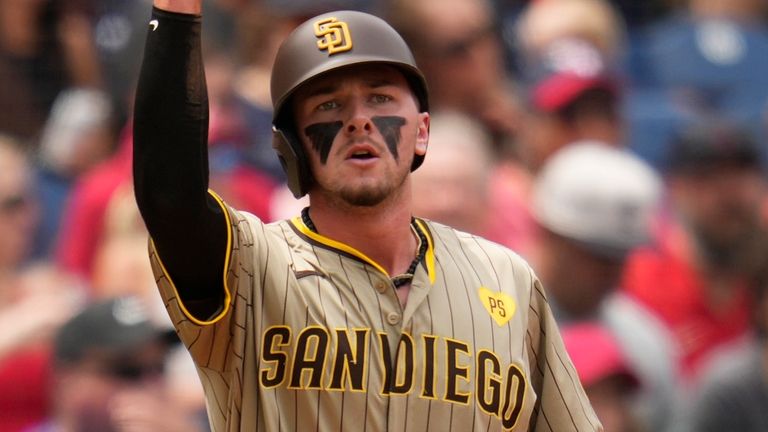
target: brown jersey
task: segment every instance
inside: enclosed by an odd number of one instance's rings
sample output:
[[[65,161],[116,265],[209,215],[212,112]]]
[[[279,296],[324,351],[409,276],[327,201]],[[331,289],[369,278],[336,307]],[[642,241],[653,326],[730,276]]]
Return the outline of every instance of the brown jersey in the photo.
[[[223,203],[231,227],[225,274],[226,304],[210,321],[199,321],[188,313],[153,246],[150,253],[158,284],[176,328],[195,361],[206,395],[209,418],[214,431],[523,431],[593,431],[601,429],[563,345],[542,288],[529,266],[512,251],[483,239],[430,221],[416,220],[429,243],[425,259],[415,273],[405,308],[401,305],[389,275],[379,265],[355,249],[310,231],[299,218],[266,224],[251,215],[231,209]]]

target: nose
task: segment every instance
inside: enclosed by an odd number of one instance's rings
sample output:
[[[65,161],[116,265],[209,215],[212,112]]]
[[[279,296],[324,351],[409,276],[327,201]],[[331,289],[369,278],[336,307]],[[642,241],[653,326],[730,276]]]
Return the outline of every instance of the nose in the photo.
[[[373,126],[370,114],[366,112],[366,110],[363,104],[358,103],[350,107],[349,117],[346,122],[344,129],[346,133],[353,136],[359,134],[368,134],[372,132]]]
[[[359,132],[370,133],[372,130],[371,120],[368,118],[357,117],[350,120],[347,124],[345,128],[348,134],[353,135]]]

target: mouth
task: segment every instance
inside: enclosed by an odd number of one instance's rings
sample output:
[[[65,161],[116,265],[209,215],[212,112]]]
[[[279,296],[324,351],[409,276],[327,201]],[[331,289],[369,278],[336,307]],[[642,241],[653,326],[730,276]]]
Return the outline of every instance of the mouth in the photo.
[[[371,152],[367,151],[358,151],[353,153],[348,157],[351,159],[362,160],[366,160],[371,159],[375,157]]]
[[[356,160],[362,160],[362,161],[374,159],[379,157],[379,155],[372,146],[355,146],[351,148],[347,154],[347,159]]]

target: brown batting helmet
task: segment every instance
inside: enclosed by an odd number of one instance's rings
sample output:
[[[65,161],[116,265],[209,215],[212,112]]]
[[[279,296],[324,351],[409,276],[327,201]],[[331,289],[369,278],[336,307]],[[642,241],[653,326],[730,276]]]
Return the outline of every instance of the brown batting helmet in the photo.
[[[416,65],[411,51],[400,35],[382,19],[366,13],[354,11],[335,11],[309,19],[294,30],[282,44],[277,54],[271,75],[271,94],[273,106],[273,144],[287,176],[287,183],[294,196],[298,198],[306,194],[313,180],[308,161],[294,124],[290,100],[297,88],[307,81],[324,73],[347,66],[366,63],[380,63],[396,66],[406,78],[418,101],[420,112],[428,112],[428,100],[425,79]],[[416,169],[423,161],[423,156],[415,155],[411,169]]]

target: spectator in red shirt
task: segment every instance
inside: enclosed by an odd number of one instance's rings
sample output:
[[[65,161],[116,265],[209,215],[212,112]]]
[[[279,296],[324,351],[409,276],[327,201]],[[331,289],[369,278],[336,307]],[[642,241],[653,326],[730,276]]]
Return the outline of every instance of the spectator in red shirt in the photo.
[[[624,286],[630,294],[658,313],[670,328],[676,338],[681,350],[681,369],[687,379],[694,379],[700,367],[713,350],[744,335],[749,326],[750,309],[749,286],[756,255],[755,244],[761,230],[760,205],[764,198],[766,184],[761,168],[761,156],[755,142],[745,133],[734,126],[714,122],[685,131],[672,144],[668,174],[669,218],[662,224],[655,247],[640,249],[630,257],[624,276]]]
[[[96,254],[103,239],[105,214],[115,192],[130,186],[132,166],[131,162],[132,136],[130,123],[124,130],[118,149],[112,157],[98,165],[78,179],[69,199],[62,220],[62,224],[55,248],[56,261],[66,270],[81,277],[86,281],[91,280]],[[212,185],[231,201],[237,202],[250,212],[266,220],[271,220],[269,205],[275,184],[267,175],[247,165],[228,135],[216,122],[212,121],[211,129],[209,133],[211,158],[210,169]]]

